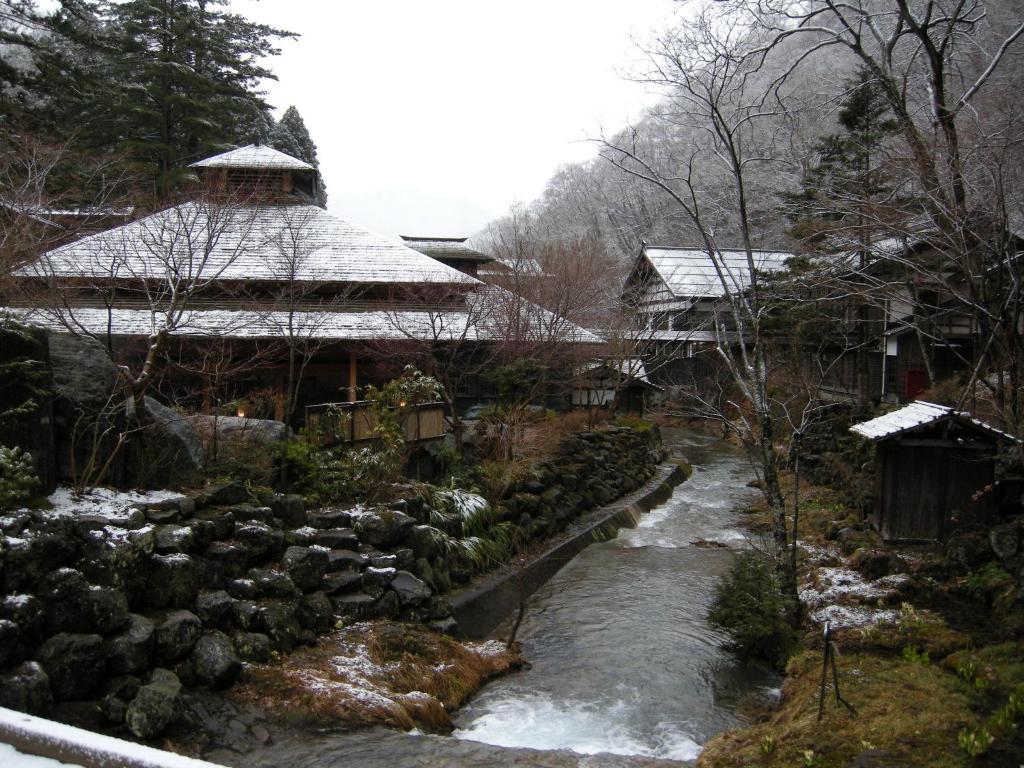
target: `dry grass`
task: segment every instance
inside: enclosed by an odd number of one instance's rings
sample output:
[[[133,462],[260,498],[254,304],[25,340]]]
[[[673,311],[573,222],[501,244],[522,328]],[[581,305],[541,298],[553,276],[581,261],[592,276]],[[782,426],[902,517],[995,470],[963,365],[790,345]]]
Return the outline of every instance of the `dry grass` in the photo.
[[[365,622],[348,627],[322,639],[315,647],[302,649],[279,661],[249,667],[241,684],[231,694],[276,716],[291,721],[346,727],[383,726],[405,730],[414,729],[442,733],[452,730],[450,713],[463,704],[487,680],[522,666],[520,657],[497,643],[463,643],[417,625],[388,622]]]
[[[826,700],[824,720],[817,722],[821,652],[802,653],[791,661],[781,703],[767,719],[750,727],[722,734],[709,741],[697,764],[703,768],[739,768],[746,765],[773,768],[804,766],[827,768],[854,765],[858,756],[869,752],[878,761],[864,765],[942,768],[967,765],[966,755],[958,748],[957,731],[975,720],[970,714],[969,698],[958,678],[934,665],[914,663],[901,658],[881,657],[869,654],[845,654],[839,659],[840,679],[843,695],[857,710],[856,717],[838,706],[832,697]]]

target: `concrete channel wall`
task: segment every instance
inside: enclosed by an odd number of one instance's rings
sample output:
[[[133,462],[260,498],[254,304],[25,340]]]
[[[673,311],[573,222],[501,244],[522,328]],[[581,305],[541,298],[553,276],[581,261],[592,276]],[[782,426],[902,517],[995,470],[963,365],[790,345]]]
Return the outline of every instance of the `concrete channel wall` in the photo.
[[[87,768],[222,768],[215,764],[183,756],[85,730],[9,709],[0,708],[0,743],[7,743],[25,755],[48,758],[72,766]]]
[[[689,477],[677,464],[666,464],[661,466],[650,480],[633,494],[584,515],[566,529],[561,540],[522,567],[488,574],[450,596],[459,636],[474,639],[484,638],[493,631],[538,589],[590,544],[613,539],[621,527],[635,527],[642,515],[669,498],[675,487]]]

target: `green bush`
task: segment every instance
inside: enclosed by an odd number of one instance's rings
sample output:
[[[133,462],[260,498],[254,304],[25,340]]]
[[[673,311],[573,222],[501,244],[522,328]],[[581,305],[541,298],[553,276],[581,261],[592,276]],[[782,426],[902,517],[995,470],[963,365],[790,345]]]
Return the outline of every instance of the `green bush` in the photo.
[[[14,509],[29,500],[40,482],[34,471],[32,456],[18,448],[8,448],[0,445],[0,510]]]
[[[737,556],[725,577],[716,585],[714,599],[708,616],[709,622],[728,636],[727,647],[746,662],[761,662],[781,670],[795,645],[796,635],[788,621],[789,602],[783,594],[778,577],[771,561],[767,556],[755,551],[746,551]]]

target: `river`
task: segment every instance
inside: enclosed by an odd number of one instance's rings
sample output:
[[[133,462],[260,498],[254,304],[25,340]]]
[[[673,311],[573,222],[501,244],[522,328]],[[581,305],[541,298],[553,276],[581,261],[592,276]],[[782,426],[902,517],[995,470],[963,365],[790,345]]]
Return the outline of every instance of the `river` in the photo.
[[[742,666],[720,648],[721,637],[706,624],[705,617],[717,578],[728,568],[731,555],[727,549],[693,546],[699,540],[742,546],[737,509],[752,500],[757,492],[745,487],[752,474],[742,455],[699,431],[670,430],[665,435],[673,450],[693,462],[695,472],[664,504],[647,514],[636,529],[621,531],[616,539],[587,548],[532,597],[518,636],[533,668],[490,683],[459,713],[453,738],[376,731],[294,735],[248,757],[246,765],[358,766],[392,768],[411,766],[602,766],[657,764],[664,760],[693,761],[708,738],[737,723],[736,707],[745,696],[771,696],[778,677]]]

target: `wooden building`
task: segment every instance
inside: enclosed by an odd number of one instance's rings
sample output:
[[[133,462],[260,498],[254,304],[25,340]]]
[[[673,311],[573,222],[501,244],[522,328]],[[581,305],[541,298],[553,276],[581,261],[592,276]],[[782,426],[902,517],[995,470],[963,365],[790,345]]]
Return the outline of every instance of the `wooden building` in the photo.
[[[492,262],[492,258],[466,244],[467,237],[418,237],[402,235],[401,239],[405,245],[463,273],[475,278],[479,277],[479,270],[482,265]]]
[[[711,375],[714,365],[709,366],[703,353],[715,350],[719,344],[732,344],[737,341],[728,298],[746,291],[750,283],[750,272],[746,251],[725,248],[716,252],[714,258],[702,248],[659,246],[641,242],[641,248],[627,276],[620,299],[636,318],[636,347],[650,370],[653,383],[667,386],[702,381]],[[755,268],[758,272],[782,272],[793,253],[755,250],[753,256]]]
[[[263,145],[249,145],[197,162],[192,167],[204,184],[193,199],[50,250],[14,274],[14,288],[0,308],[36,325],[95,338],[119,361],[143,358],[157,333],[169,336],[162,386],[169,380],[167,398],[206,413],[234,402],[239,415],[282,419],[288,380],[294,381],[295,358],[301,366],[292,426],[299,426],[307,405],[358,400],[360,387],[389,380],[410,362],[409,347],[458,344],[462,348],[506,342],[511,329],[520,334],[537,333],[535,326],[549,327],[551,314],[530,304],[528,319],[511,323],[501,314],[525,308],[471,275],[486,257],[454,239],[395,241],[359,227],[313,204],[316,170],[307,163]],[[559,341],[592,345],[601,341],[582,328],[562,322]],[[236,361],[251,361],[244,373]]]
[[[852,427],[850,431],[876,442],[875,483],[872,523],[885,540],[914,542],[942,539],[962,524],[986,522],[991,514],[994,505],[995,457],[1000,443],[1018,440],[1010,435],[951,407],[916,401],[904,407]]]

